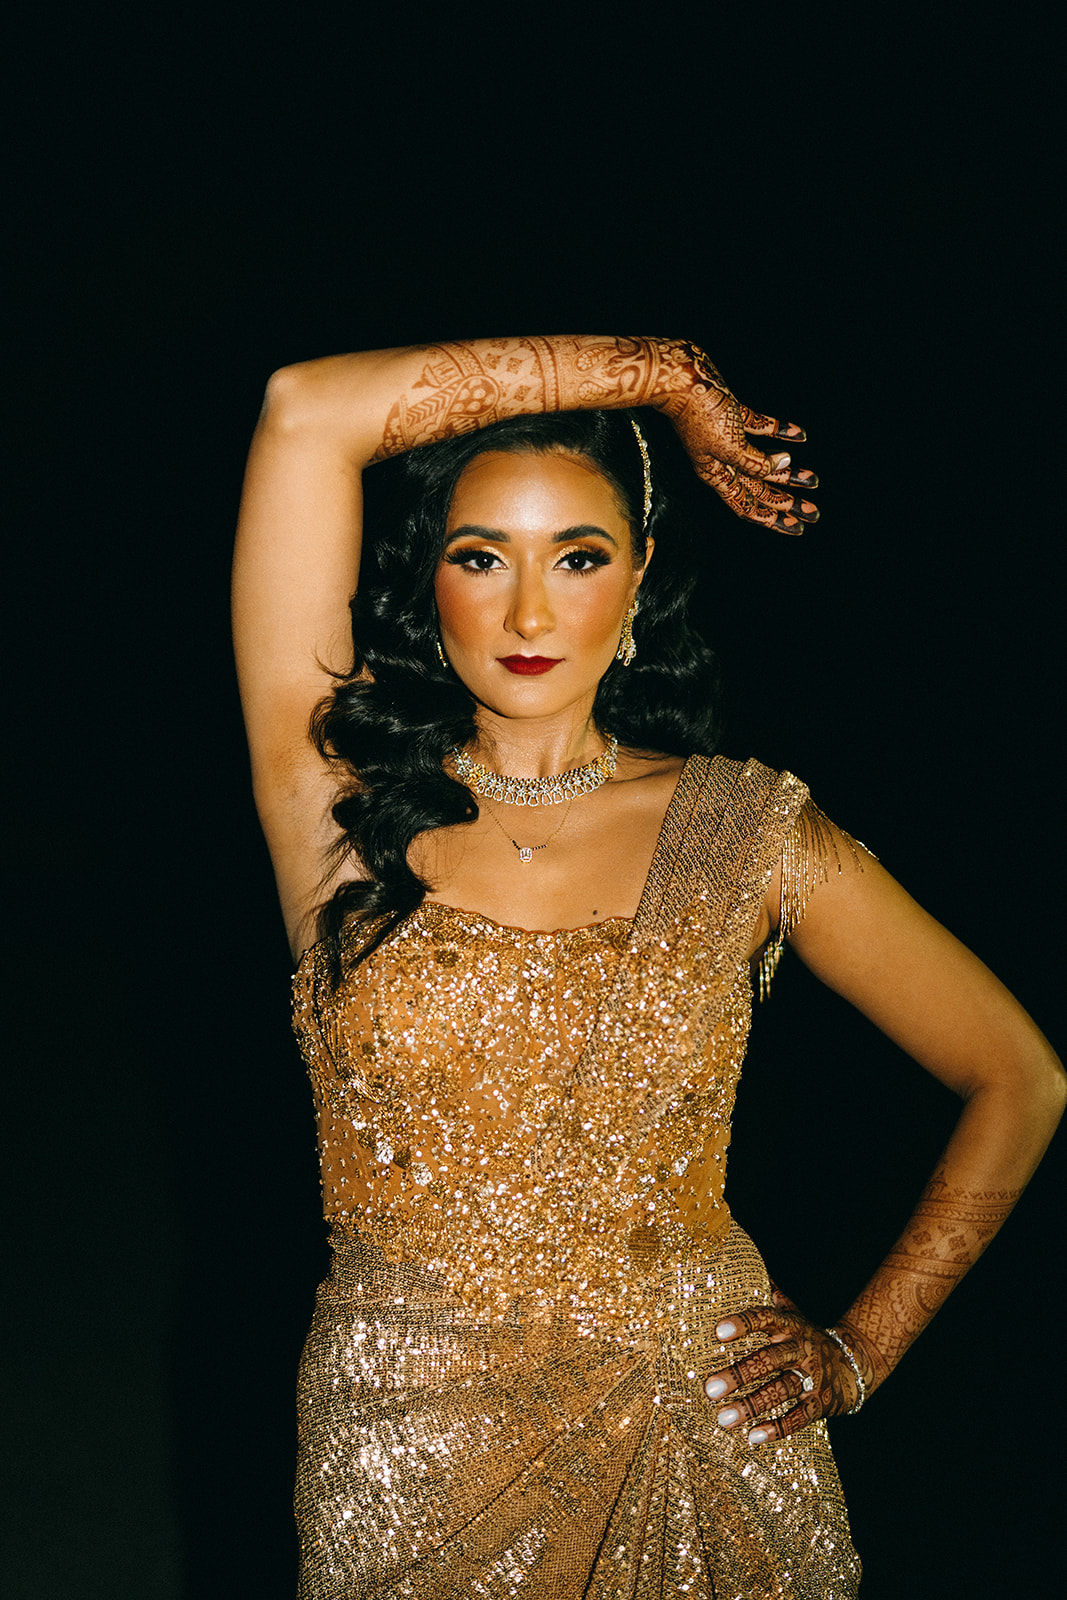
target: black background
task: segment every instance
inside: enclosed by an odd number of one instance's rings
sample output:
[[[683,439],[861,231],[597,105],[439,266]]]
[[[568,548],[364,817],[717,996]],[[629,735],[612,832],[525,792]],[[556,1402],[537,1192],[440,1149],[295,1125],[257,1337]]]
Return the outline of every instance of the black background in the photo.
[[[4,1177],[18,1212],[7,1260],[14,1373],[5,1589],[16,1600],[291,1596],[296,1562],[289,1509],[294,1368],[324,1256],[308,1092],[286,1028],[289,961],[251,805],[226,628],[228,550],[244,454],[266,376],[280,364],[338,350],[497,332],[678,332],[703,343],[747,402],[806,424],[824,520],[800,542],[744,529],[710,505],[706,611],[731,690],[727,751],[787,767],[1005,978],[1055,1039],[1062,981],[1059,437],[1054,422],[1048,14],[949,7],[411,7],[373,20],[359,7],[61,7],[24,7],[8,72],[15,283],[6,378],[11,652],[4,698],[25,708],[8,741],[20,775],[7,832],[16,879],[8,916],[14,1099]],[[1059,1527],[1058,1276],[1063,1163],[1052,1156],[992,1253],[861,1417],[833,1427],[870,1599],[1054,1594]],[[735,1125],[730,1194],[777,1278],[819,1319],[837,1315],[894,1234],[951,1124],[951,1099],[788,959],[758,1022]]]

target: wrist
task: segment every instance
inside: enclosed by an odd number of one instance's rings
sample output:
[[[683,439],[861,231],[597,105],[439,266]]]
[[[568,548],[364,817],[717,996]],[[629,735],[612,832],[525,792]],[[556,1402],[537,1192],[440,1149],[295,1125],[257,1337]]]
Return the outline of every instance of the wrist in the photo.
[[[865,1390],[868,1395],[884,1381],[892,1368],[878,1349],[846,1315],[837,1320],[829,1331],[837,1334],[848,1347],[857,1365]]]
[[[851,1373],[856,1392],[855,1399],[844,1414],[853,1415],[859,1412],[866,1400],[868,1392],[867,1384],[856,1353],[851,1344],[832,1326],[824,1330],[828,1338],[833,1342],[840,1352]]]
[[[722,382],[709,359],[700,349],[690,341],[678,339],[652,339],[641,342],[648,348],[649,377],[649,393],[644,403],[674,418],[681,413],[695,394],[706,392],[713,379],[721,388]]]

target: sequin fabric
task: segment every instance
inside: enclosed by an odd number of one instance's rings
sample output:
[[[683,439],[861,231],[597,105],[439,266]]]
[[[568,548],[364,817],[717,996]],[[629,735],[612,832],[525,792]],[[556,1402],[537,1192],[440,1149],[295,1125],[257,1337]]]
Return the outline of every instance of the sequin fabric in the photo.
[[[476,914],[426,902],[365,962],[358,963],[360,928],[347,929],[340,985],[325,945],[309,950],[296,974],[294,1022],[314,1086],[334,1268],[320,1292],[300,1371],[297,1515],[302,1540],[301,1600],[383,1597],[631,1600],[684,1594],[713,1600],[844,1600],[859,1583],[843,1499],[822,1423],[760,1450],[717,1428],[701,1379],[740,1353],[713,1338],[722,1315],[770,1299],[764,1264],[723,1201],[730,1117],[750,1022],[751,988],[747,955],[768,878],[791,840],[795,908],[812,881],[805,786],[756,764],[690,758],[668,810],[636,918],[544,933],[504,927]]]

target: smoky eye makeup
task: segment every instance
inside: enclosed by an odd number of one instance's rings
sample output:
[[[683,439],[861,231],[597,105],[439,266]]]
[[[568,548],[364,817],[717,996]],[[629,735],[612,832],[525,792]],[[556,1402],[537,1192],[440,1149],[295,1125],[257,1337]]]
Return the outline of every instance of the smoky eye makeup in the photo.
[[[465,568],[473,572],[483,573],[491,571],[500,560],[499,553],[480,546],[448,550],[442,560],[447,564]]]
[[[600,547],[579,546],[565,552],[559,559],[559,565],[575,560],[580,560],[589,564],[582,567],[572,566],[568,569],[578,575],[597,570],[612,563],[612,556]]]

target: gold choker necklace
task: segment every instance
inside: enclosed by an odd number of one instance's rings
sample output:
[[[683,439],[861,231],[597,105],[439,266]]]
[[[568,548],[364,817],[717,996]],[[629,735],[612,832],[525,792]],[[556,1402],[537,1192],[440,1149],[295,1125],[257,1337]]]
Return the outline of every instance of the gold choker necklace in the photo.
[[[453,747],[452,754],[459,779],[475,794],[500,803],[531,807],[560,804],[598,789],[614,777],[617,761],[618,741],[613,737],[604,751],[591,762],[565,772],[542,778],[522,778],[494,772],[472,759],[459,747]]]

